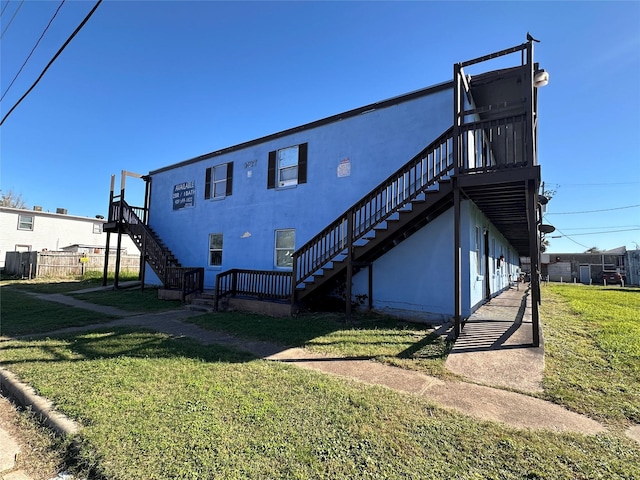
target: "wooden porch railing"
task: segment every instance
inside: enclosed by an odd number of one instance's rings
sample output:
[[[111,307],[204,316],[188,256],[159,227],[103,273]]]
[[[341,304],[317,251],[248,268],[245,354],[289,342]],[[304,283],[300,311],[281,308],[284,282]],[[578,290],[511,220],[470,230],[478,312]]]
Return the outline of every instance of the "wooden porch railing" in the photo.
[[[254,270],[232,269],[218,274],[216,278],[216,310],[218,307],[218,303],[221,298],[227,296],[246,296],[261,299],[274,299],[289,300],[291,293],[291,280],[292,276],[291,272],[258,270]]]
[[[183,301],[190,294],[203,291],[204,287],[204,267],[167,267],[166,272],[166,280],[164,284],[165,288],[181,290]]]

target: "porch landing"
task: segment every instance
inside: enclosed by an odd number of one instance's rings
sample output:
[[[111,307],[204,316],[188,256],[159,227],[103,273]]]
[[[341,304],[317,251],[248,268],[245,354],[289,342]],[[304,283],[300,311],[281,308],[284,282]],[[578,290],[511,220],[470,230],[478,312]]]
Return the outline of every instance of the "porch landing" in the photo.
[[[469,381],[485,385],[508,388],[526,392],[542,392],[542,382],[544,367],[544,344],[541,337],[540,347],[534,347],[532,343],[532,325],[530,288],[528,284],[519,284],[519,289],[512,287],[491,300],[474,312],[466,323],[445,364],[447,369],[464,377]]]

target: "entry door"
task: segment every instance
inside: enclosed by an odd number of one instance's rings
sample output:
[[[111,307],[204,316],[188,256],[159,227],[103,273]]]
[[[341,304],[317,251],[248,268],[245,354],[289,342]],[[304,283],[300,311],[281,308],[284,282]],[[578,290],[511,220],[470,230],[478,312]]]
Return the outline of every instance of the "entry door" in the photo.
[[[580,282],[584,284],[590,284],[591,282],[591,278],[590,265],[580,265]]]
[[[489,234],[488,230],[485,230],[484,235],[484,251],[485,273],[484,277],[485,289],[485,299],[490,301],[491,297],[491,290],[490,259],[489,238]]]

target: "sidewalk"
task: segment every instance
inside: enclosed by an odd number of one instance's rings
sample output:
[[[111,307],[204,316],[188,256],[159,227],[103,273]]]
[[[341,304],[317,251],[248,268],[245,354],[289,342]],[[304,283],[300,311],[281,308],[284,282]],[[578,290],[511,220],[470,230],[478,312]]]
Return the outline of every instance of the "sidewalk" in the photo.
[[[477,310],[467,323],[446,363],[447,368],[463,377],[467,381],[449,381],[365,359],[336,358],[310,352],[302,348],[288,348],[268,342],[243,340],[228,334],[206,330],[182,320],[200,313],[182,309],[154,314],[137,314],[92,304],[61,295],[38,295],[42,299],[62,303],[70,306],[113,314],[122,317],[110,322],[49,332],[46,335],[70,333],[123,326],[140,327],[157,331],[176,337],[190,337],[206,345],[220,344],[252,353],[257,357],[270,361],[286,362],[299,367],[348,378],[368,384],[384,386],[403,393],[418,395],[443,407],[484,420],[496,421],[518,428],[551,430],[558,432],[576,432],[586,434],[595,434],[606,430],[601,424],[585,416],[571,412],[555,404],[524,394],[493,387],[505,387],[526,392],[540,392],[544,360],[544,347],[533,348],[531,344],[531,322],[529,298],[526,291],[513,289],[505,292]],[[10,382],[5,372],[0,370],[1,383]]]

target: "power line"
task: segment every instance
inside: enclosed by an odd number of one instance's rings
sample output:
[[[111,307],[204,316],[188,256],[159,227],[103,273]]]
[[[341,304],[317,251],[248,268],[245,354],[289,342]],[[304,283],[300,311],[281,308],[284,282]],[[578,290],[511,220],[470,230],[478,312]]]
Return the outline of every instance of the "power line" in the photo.
[[[563,237],[568,239],[569,240],[586,249],[590,247],[588,247],[572,239],[571,236],[566,235],[565,233],[556,228],[556,231],[560,233]]]
[[[0,35],[0,41],[4,35],[13,21],[24,2],[24,0],[21,0],[21,1],[10,20],[5,28]]]
[[[544,214],[546,215],[561,215],[578,214],[593,213],[618,210],[640,207],[640,203],[639,205],[635,205],[620,207],[605,209],[587,211],[571,212],[554,212],[556,213],[548,212]]]
[[[588,230],[601,229],[622,228],[640,228],[640,225],[623,225],[619,226],[602,226],[582,227],[566,228],[566,230]]]
[[[576,233],[570,235],[572,236],[578,236],[591,235],[602,234],[615,233],[631,231],[639,231],[640,229],[640,228],[632,228],[628,229],[617,230],[603,231],[598,232],[580,233]],[[568,235],[563,235],[566,236]]]
[[[34,46],[24,62],[5,91],[0,98],[0,102],[2,101],[8,92],[23,69],[29,60],[50,26],[57,15],[62,6],[66,2],[63,0],[62,1],[55,12]]]
[[[5,121],[14,110],[35,87],[39,82],[49,68],[75,36],[84,26],[101,3],[103,0],[98,0],[92,9],[80,24],[53,57],[33,84],[0,121],[0,126],[2,126]]]
[[[10,2],[10,0],[7,0],[7,1],[2,9],[2,11],[0,13],[0,18],[3,15]]]

